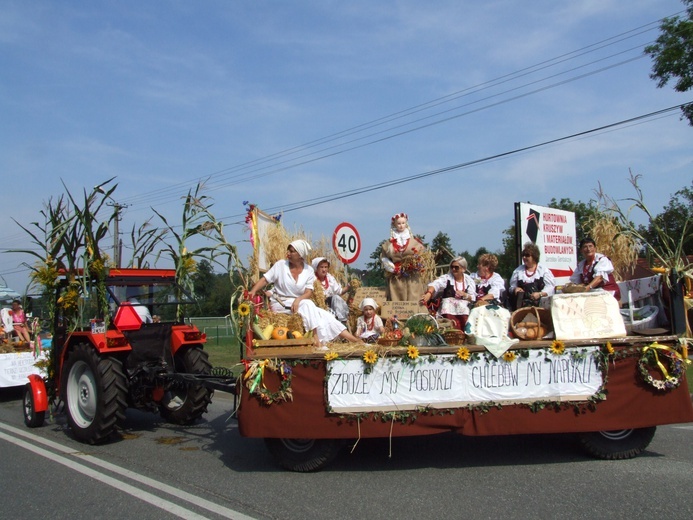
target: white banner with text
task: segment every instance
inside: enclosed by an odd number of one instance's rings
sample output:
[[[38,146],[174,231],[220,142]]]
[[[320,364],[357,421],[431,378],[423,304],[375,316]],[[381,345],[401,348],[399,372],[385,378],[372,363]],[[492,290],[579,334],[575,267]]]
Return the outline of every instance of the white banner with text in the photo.
[[[528,357],[518,356],[511,361],[480,358],[465,363],[457,360],[455,355],[422,356],[414,361],[403,361],[398,357],[379,358],[370,371],[362,360],[336,360],[328,362],[327,397],[330,410],[337,413],[402,410],[413,410],[424,407],[437,408],[454,408],[486,402],[577,401],[586,400],[597,393],[602,384],[602,375],[593,355],[600,347],[582,347],[574,352],[567,348],[563,355],[548,354],[542,350],[530,350]]]

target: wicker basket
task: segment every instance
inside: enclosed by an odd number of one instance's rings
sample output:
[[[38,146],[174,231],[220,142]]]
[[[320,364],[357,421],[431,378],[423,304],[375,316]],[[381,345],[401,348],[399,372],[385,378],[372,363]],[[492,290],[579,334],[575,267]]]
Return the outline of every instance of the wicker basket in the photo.
[[[388,339],[381,337],[377,339],[377,344],[383,346],[387,347],[391,347],[396,346],[399,342],[401,340],[395,339]]]
[[[452,329],[446,331],[442,334],[443,338],[448,345],[458,346],[464,344],[466,339],[466,335],[464,331]]]
[[[510,327],[516,338],[523,340],[540,340],[554,330],[550,311],[539,307],[524,307],[513,312],[510,322]]]

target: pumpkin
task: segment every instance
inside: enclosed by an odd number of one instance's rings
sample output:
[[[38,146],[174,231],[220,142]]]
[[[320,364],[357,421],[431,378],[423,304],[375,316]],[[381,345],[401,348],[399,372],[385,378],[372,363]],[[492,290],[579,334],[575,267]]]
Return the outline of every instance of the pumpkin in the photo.
[[[276,340],[286,340],[288,336],[290,330],[286,327],[280,326],[279,327],[275,327],[272,332],[272,338]]]
[[[303,334],[299,331],[292,331],[290,334],[293,339],[299,339],[303,337]]]

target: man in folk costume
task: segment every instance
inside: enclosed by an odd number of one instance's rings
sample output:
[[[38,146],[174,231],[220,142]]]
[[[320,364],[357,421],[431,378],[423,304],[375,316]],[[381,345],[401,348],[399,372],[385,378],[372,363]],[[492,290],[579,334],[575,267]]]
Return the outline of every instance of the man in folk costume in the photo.
[[[386,285],[386,296],[389,301],[418,301],[425,288],[421,275],[423,270],[421,255],[426,249],[422,242],[412,234],[408,224],[408,216],[404,213],[398,213],[392,217],[391,224],[390,239],[382,244],[381,262],[385,271]]]

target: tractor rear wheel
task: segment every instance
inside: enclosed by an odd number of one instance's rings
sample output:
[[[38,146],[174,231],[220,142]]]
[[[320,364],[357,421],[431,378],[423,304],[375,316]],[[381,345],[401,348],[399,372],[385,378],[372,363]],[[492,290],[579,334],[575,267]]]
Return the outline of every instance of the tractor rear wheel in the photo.
[[[187,425],[192,423],[207,411],[207,407],[214,392],[200,384],[187,383],[177,383],[167,391],[159,407],[161,415],[168,421],[175,424]],[[175,370],[178,373],[209,375],[211,371],[211,364],[208,359],[208,354],[199,346],[193,346],[177,353],[174,358]]]
[[[94,444],[104,441],[111,435],[124,419],[127,405],[127,385],[122,363],[114,357],[102,356],[89,344],[83,343],[77,345],[69,355],[63,371],[63,399],[66,405],[68,423],[76,439],[84,443]]]

